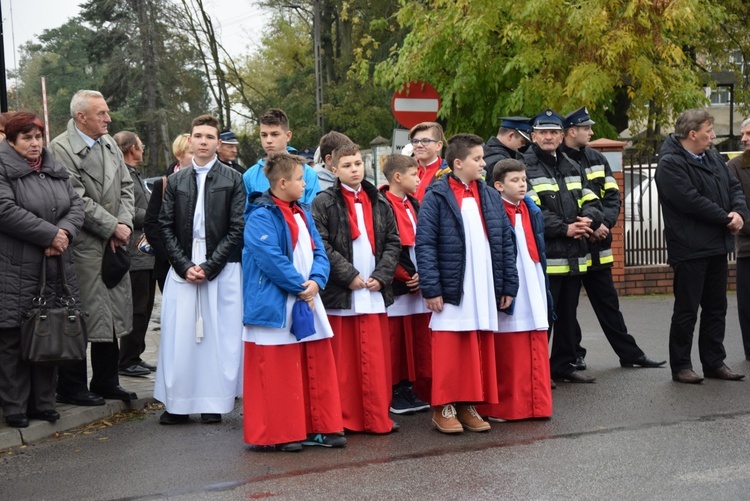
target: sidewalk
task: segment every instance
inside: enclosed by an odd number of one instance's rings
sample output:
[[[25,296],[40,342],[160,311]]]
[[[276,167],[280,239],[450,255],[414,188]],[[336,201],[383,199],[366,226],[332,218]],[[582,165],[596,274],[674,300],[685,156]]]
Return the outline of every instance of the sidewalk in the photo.
[[[28,428],[12,428],[7,426],[4,419],[0,416],[0,451],[13,447],[30,444],[35,442],[88,424],[126,410],[143,408],[154,401],[153,396],[155,373],[145,377],[132,377],[120,376],[120,386],[137,393],[138,399],[129,404],[116,400],[107,400],[104,406],[85,407],[66,404],[56,404],[56,409],[62,417],[54,423],[32,419]],[[146,338],[146,350],[142,356],[143,360],[156,365],[158,358],[158,349],[160,342],[160,313],[161,295],[157,287],[155,304]],[[91,374],[90,359],[89,360],[89,378]]]

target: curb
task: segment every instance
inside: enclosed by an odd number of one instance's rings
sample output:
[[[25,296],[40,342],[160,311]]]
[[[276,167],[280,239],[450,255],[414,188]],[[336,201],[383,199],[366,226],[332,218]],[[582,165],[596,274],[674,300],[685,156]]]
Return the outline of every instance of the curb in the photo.
[[[94,422],[98,420],[106,418],[123,411],[135,409],[142,409],[154,401],[153,397],[149,396],[126,403],[115,400],[107,400],[105,405],[88,407],[65,404],[58,404],[56,408],[62,417],[54,423],[38,420],[32,420],[27,428],[16,428],[0,425],[0,451],[15,447],[27,445],[52,437],[57,433],[62,433]]]

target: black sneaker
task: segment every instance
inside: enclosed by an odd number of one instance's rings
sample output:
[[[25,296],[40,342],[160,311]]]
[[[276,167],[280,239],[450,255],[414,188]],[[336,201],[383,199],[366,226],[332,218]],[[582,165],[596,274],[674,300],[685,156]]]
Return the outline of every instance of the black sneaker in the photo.
[[[319,446],[333,448],[346,447],[347,441],[345,437],[339,435],[331,434],[326,435],[313,433],[307,435],[307,438],[301,442],[302,445],[307,446]]]
[[[280,444],[275,445],[275,449],[279,451],[286,452],[298,452],[302,450],[302,444],[298,442],[292,442],[288,443]]]
[[[413,391],[413,387],[410,385],[405,388],[405,397],[415,412],[424,412],[430,409],[430,404],[421,400]]]
[[[400,385],[398,385],[393,388],[392,399],[389,412],[400,415],[413,414],[416,412],[412,403],[408,397],[408,387]]]

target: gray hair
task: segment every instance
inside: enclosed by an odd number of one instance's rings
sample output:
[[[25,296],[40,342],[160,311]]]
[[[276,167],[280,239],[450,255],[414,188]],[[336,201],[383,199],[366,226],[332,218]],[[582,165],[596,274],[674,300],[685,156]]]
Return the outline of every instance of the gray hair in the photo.
[[[127,154],[132,148],[138,145],[138,137],[136,133],[129,131],[121,131],[114,135],[113,138],[116,142],[123,154]]]
[[[700,108],[698,109],[691,109],[683,111],[678,117],[675,126],[674,134],[676,138],[682,139],[687,137],[691,131],[698,131],[704,123],[714,124],[714,117],[704,108]]]
[[[746,126],[750,125],[750,118],[749,118],[747,119],[746,119],[742,122],[741,127],[742,128],[746,127]]]
[[[83,112],[88,106],[89,99],[96,98],[100,98],[104,99],[104,96],[99,91],[91,90],[78,90],[71,100],[70,109],[71,117],[75,119],[78,112]]]

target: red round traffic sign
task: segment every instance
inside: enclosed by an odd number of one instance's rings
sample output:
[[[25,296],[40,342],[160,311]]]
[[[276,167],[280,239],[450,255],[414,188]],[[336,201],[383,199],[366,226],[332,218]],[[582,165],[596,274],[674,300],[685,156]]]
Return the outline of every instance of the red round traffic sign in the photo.
[[[440,96],[433,86],[425,82],[419,81],[406,83],[401,90],[395,93],[392,99],[392,112],[397,121],[403,126],[409,129],[422,122],[432,121],[436,120],[441,104]]]

